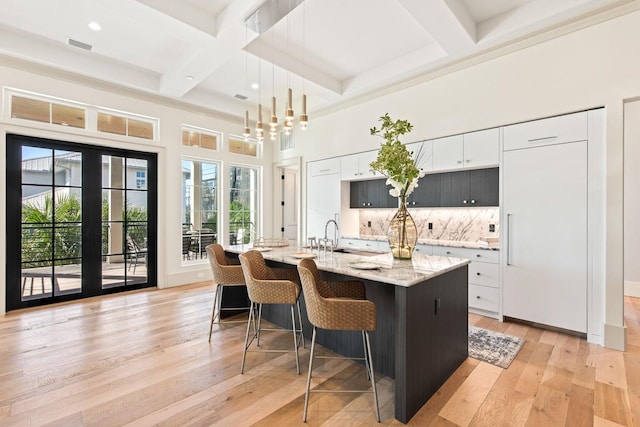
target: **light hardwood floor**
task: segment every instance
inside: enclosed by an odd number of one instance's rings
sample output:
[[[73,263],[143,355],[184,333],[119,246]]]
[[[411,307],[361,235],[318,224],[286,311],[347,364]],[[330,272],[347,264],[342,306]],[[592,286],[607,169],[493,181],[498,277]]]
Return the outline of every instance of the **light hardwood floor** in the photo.
[[[296,375],[293,355],[249,353],[245,375],[238,374],[245,328],[243,324],[216,325],[211,344],[207,340],[213,293],[212,285],[204,283],[169,289],[139,291],[10,313],[0,320],[0,426],[56,425],[61,426],[187,426],[304,425],[301,420],[309,350],[301,350],[301,375]],[[504,323],[470,314],[469,324],[524,337],[527,343],[507,370],[468,358],[410,422],[410,426],[640,426],[640,299],[625,298],[625,314],[628,330],[628,351],[624,353],[589,344],[583,339],[513,323]],[[307,426],[375,425],[371,394],[312,394]],[[331,389],[367,387],[364,368],[354,363],[327,359],[316,364],[314,384]],[[393,380],[377,375],[383,426],[403,425],[393,418]],[[290,335],[271,333],[262,340],[265,344],[290,346]]]

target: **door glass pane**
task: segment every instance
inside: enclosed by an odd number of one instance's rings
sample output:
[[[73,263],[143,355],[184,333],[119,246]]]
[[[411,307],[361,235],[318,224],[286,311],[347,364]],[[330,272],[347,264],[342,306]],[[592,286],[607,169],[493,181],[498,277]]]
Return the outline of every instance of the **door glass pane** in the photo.
[[[80,187],[82,183],[82,153],[59,150],[55,150],[55,165],[54,169],[55,185],[59,187],[61,186]]]
[[[120,157],[103,155],[102,184],[103,188],[124,188],[125,181],[124,174],[125,170],[124,165],[125,158]]]
[[[32,197],[23,197],[22,210],[21,255],[21,297],[22,301],[49,297],[53,296],[53,253],[52,190],[43,191],[43,187],[23,186],[23,194],[32,194]]]
[[[103,262],[103,287],[122,286],[147,283],[148,277],[147,267],[148,263],[147,251],[148,245],[148,186],[147,182],[148,164],[146,160],[108,156],[103,156],[103,234],[102,238]]]
[[[44,148],[26,146],[22,146],[22,183],[27,184],[52,185],[52,171],[51,162],[53,154],[53,150]]]
[[[147,190],[147,160],[133,159],[129,158],[127,161],[127,189]]]
[[[22,292],[22,301],[41,298],[82,292],[82,244],[81,240],[82,214],[81,210],[82,200],[81,180],[82,158],[80,153],[22,146],[22,230],[21,234]]]

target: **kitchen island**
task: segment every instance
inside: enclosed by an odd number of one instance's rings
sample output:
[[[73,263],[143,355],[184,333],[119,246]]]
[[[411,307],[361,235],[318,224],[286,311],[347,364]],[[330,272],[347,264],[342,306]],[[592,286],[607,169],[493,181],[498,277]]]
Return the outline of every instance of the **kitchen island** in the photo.
[[[367,298],[376,304],[377,318],[377,330],[371,333],[372,356],[375,370],[395,379],[395,418],[406,424],[468,356],[468,322],[467,307],[468,301],[467,266],[470,260],[455,258],[414,254],[413,260],[403,261],[394,260],[390,254],[352,253],[319,253],[295,247],[283,247],[262,251],[269,265],[295,268],[301,257],[314,256],[323,277],[328,280],[360,279],[365,283]],[[362,339],[360,333],[352,332],[318,330],[317,343],[342,355],[362,357]],[[290,327],[290,312],[279,306],[264,306],[263,318],[284,327]],[[310,337],[312,328],[307,318],[303,298],[301,298],[305,336]],[[226,249],[229,254],[236,254],[252,249],[247,246],[231,246]]]

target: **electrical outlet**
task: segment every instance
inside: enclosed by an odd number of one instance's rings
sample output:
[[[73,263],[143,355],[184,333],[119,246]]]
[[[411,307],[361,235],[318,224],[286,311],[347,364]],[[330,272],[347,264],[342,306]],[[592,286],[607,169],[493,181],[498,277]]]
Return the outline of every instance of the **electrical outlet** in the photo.
[[[495,224],[489,224],[489,232],[493,233],[494,231],[495,233]]]
[[[433,230],[433,224],[434,223],[430,222],[428,224],[428,230]]]

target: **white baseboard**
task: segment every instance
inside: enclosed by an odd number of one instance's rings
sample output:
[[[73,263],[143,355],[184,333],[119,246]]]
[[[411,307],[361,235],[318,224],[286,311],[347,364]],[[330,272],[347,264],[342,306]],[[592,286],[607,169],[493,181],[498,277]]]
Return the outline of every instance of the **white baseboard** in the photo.
[[[640,297],[640,282],[630,281],[625,280],[624,283],[624,296]]]

